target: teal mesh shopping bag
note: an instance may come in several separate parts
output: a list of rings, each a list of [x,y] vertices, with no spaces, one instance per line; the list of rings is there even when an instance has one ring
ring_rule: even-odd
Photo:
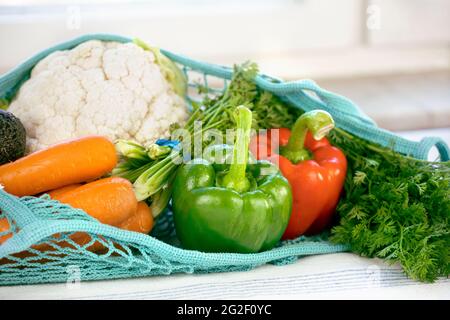
[[[50,199],[47,195],[40,197],[16,197],[0,189],[0,232],[5,224],[10,228],[0,233],[0,237],[9,237],[0,248],[0,285],[64,282],[69,281],[76,275],[82,280],[95,280],[137,277],[153,275],[166,275],[174,273],[213,272],[248,270],[265,263],[284,264],[291,262],[302,256],[347,251],[349,246],[332,244],[325,240],[327,236],[305,237],[283,242],[272,250],[254,254],[204,253],[180,248],[176,238],[170,208],[161,217],[150,235],[127,231],[103,224],[79,210]],[[258,75],[256,81],[258,86],[273,93],[293,105],[304,110],[321,109],[330,112],[336,121],[337,126],[365,139],[385,146],[392,147],[395,151],[425,160],[431,147],[437,147],[442,161],[449,160],[449,148],[440,138],[428,137],[419,142],[410,141],[380,128],[348,99],[325,90],[310,80],[287,82],[264,75]],[[40,52],[0,78],[0,98],[11,99],[21,85],[29,76],[31,70],[36,63],[54,51],[70,49],[85,41],[94,39],[107,41],[130,42],[130,38],[106,34],[95,34],[83,36],[57,45]],[[212,79],[221,81],[225,85],[232,75],[232,68],[204,63],[163,50],[164,54],[177,63],[187,76],[190,86],[197,86],[191,75],[201,76],[205,86],[212,90],[220,90],[209,85]],[[88,233],[91,241],[82,246],[72,240],[72,235],[78,232]],[[95,243],[104,249],[95,253],[90,250]]]

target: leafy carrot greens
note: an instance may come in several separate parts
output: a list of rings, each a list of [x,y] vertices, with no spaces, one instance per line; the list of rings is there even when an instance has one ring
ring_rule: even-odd
[[[450,232],[449,228],[450,206],[450,162],[438,163],[423,161],[404,156],[351,135],[345,131],[337,129],[330,137],[333,143],[343,150],[349,161],[348,175],[345,184],[345,193],[338,206],[337,211],[340,216],[340,223],[332,229],[331,241],[339,243],[347,243],[351,245],[351,250],[363,256],[382,258],[392,263],[399,262],[407,275],[416,280],[430,282],[441,276],[448,276],[450,271]]]

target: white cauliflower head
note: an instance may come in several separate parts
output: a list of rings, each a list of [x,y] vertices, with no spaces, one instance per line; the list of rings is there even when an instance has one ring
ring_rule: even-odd
[[[30,79],[23,83],[18,93],[10,105],[8,110],[20,118],[26,128],[28,151],[35,151],[64,140],[92,134],[104,135],[112,140],[121,139],[134,140],[144,145],[150,144],[160,137],[169,137],[169,124],[176,123],[182,124],[188,118],[188,110],[185,100],[177,94],[156,62],[154,52],[148,51],[133,43],[106,42],[94,40],[85,42],[70,50],[54,52],[43,59],[33,68]]]

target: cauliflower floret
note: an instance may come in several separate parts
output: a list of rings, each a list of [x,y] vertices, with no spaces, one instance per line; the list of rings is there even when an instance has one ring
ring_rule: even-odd
[[[21,87],[15,98],[10,104],[9,111],[21,119],[27,131],[27,145],[29,153],[44,148],[61,141],[92,134],[104,135],[112,139],[132,139],[144,145],[149,145],[159,138],[169,136],[169,126],[173,123],[184,123],[188,116],[187,104],[175,91],[162,72],[152,51],[147,51],[132,43],[121,43],[92,40],[85,42],[70,50],[54,52],[43,59],[33,68],[30,78]]]

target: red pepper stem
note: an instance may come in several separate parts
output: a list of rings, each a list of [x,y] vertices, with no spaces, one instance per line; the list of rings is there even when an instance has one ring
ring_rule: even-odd
[[[223,177],[223,185],[228,188],[231,188],[239,192],[246,192],[250,187],[250,183],[246,175],[246,168],[248,160],[248,151],[250,138],[252,119],[252,112],[244,106],[239,106],[236,111],[237,113],[236,120],[237,124],[236,137],[233,152],[233,157],[229,172]]]
[[[292,128],[291,135],[286,146],[282,147],[280,151],[281,154],[293,163],[295,163],[306,160],[311,159],[311,156],[308,150],[304,147],[306,136],[308,130],[312,133],[315,140],[319,140],[326,136],[334,127],[334,121],[332,117],[328,112],[321,110],[312,110],[301,115],[297,120]]]

